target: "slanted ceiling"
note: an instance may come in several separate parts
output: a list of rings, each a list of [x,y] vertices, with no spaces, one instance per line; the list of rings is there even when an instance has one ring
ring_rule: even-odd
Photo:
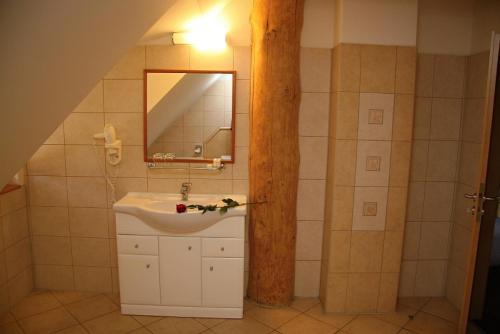
[[[128,0],[36,0],[2,0],[0,4],[0,43],[2,47],[0,60],[0,187],[7,182],[19,170],[56,128],[128,49],[136,45],[138,41],[173,4],[175,0],[150,0],[146,1]]]

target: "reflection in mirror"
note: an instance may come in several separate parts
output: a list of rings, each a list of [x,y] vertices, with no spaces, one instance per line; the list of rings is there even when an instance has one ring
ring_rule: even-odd
[[[235,72],[177,71],[145,70],[145,161],[152,161],[170,160],[175,161],[210,161],[215,158],[219,158],[225,162],[233,162],[234,156],[234,92]]]

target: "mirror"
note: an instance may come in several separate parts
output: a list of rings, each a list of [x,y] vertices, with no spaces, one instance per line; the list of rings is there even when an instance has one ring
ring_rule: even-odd
[[[211,162],[215,158],[220,158],[222,162],[234,162],[235,119],[234,114],[235,99],[234,95],[236,71],[208,71],[144,70],[144,149],[145,161],[198,162]]]

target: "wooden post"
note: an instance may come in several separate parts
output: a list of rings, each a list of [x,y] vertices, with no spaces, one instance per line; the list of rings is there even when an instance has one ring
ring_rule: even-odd
[[[254,0],[252,16],[252,76],[250,146],[250,201],[266,203],[253,205],[250,209],[250,266],[248,288],[248,296],[259,303],[273,305],[285,305],[292,301],[294,288],[296,227],[296,209],[299,161],[298,134],[298,115],[300,100],[300,79],[299,72],[300,40],[303,18],[304,0]]]

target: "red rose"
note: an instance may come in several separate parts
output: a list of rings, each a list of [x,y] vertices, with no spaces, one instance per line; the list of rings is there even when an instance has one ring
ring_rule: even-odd
[[[184,213],[187,209],[186,205],[182,204],[178,204],[177,203],[176,208],[177,213]]]

